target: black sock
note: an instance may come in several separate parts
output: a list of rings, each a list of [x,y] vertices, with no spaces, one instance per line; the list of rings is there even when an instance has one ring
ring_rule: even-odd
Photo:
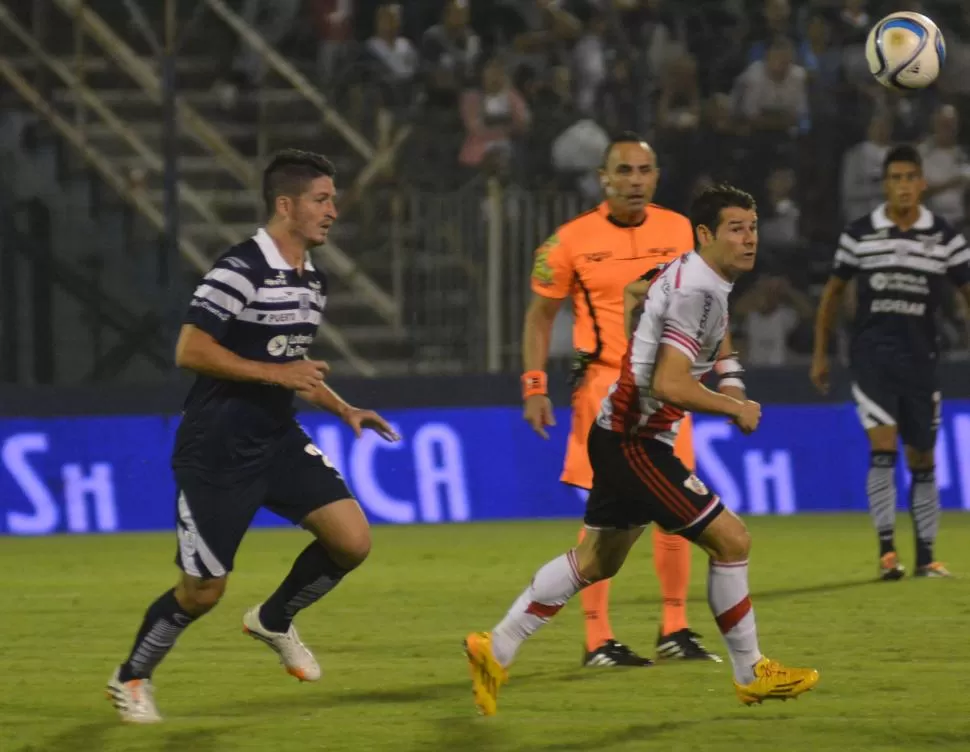
[[[910,506],[914,525],[916,541],[916,567],[926,566],[933,562],[933,545],[938,532],[940,510],[939,495],[934,468],[922,470],[913,470],[912,475],[912,483],[910,491]]]
[[[173,588],[162,595],[148,608],[130,654],[120,668],[119,678],[123,683],[134,679],[149,678],[153,671],[173,646],[181,633],[196,619],[180,607],[175,597]]]
[[[879,547],[879,555],[881,557],[896,550],[894,542],[894,533],[891,529],[887,531],[881,531],[878,533]]]
[[[320,543],[314,541],[305,548],[297,558],[288,574],[279,587],[266,601],[262,606],[259,615],[260,621],[266,629],[276,632],[286,632],[295,616],[299,611],[317,601],[333,589],[348,572],[333,562],[326,550]]]

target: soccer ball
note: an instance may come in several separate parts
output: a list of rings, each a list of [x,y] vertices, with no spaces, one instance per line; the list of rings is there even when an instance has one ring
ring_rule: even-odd
[[[944,63],[946,54],[943,36],[934,22],[924,15],[912,12],[896,12],[885,17],[870,30],[866,45],[866,56],[870,71],[879,83],[891,89],[904,90],[921,89],[930,85],[936,80]]]

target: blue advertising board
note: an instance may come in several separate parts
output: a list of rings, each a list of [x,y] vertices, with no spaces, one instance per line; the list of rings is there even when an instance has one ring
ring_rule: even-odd
[[[314,441],[344,475],[371,520],[376,523],[438,523],[512,519],[581,518],[583,494],[558,482],[569,418],[568,411],[561,408],[548,442],[532,434],[517,407],[393,409],[385,414],[405,438],[391,445],[369,432],[356,441],[348,428],[321,412],[304,413],[298,417]],[[174,488],[168,458],[178,418],[174,416],[121,416],[0,419],[0,534],[26,535],[171,529],[174,524]],[[865,477],[869,457],[864,435],[850,405],[765,406],[760,430],[745,437],[723,419],[697,416],[694,434],[699,476],[718,492],[730,508],[747,515],[866,510]],[[944,508],[970,509],[970,400],[945,403],[937,450],[937,474]],[[288,525],[268,512],[260,512],[256,525]],[[905,507],[906,471],[899,468],[900,507]]]

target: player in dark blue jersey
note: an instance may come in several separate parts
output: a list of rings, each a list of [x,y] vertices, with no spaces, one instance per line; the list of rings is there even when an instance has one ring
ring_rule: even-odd
[[[270,220],[255,236],[231,249],[214,264],[195,291],[176,347],[176,364],[198,374],[186,400],[172,459],[177,488],[177,564],[182,571],[178,584],[149,606],[130,654],[109,680],[108,694],[123,720],[142,724],[161,721],[153,698],[152,673],[187,626],[213,608],[223,594],[236,551],[257,510],[264,506],[315,535],[277,590],[243,616],[243,631],[274,649],[288,672],[303,681],[316,681],[322,673],[313,655],[301,642],[292,621],[296,614],[328,593],[369,555],[370,535],[367,520],[339,473],[294,420],[294,394],[341,417],[358,434],[369,427],[391,442],[399,438],[379,414],[350,406],[325,384],[326,364],[306,357],[320,323],[327,294],[327,278],[312,266],[307,250],[324,242],[336,217],[333,164],[318,154],[290,150],[277,154],[263,173],[263,196]]]
[[[918,150],[905,145],[892,148],[884,161],[884,185],[887,201],[872,213],[849,224],[841,236],[831,276],[823,292],[817,316],[811,379],[822,393],[829,392],[829,338],[846,285],[853,278],[857,283],[857,301],[851,348],[852,393],[871,448],[867,487],[870,511],[879,539],[879,576],[886,580],[898,580],[904,573],[894,543],[896,497],[895,472],[898,439],[902,441],[912,478],[909,499],[916,537],[916,575],[932,577],[950,576],[946,568],[933,557],[939,517],[939,497],[934,470],[934,452],[941,411],[941,396],[937,381],[938,339],[936,320],[947,278],[970,303],[970,250],[963,236],[920,204],[926,186]]]

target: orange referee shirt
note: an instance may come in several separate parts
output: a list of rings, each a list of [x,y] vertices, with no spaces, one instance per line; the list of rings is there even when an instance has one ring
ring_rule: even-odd
[[[625,286],[659,264],[667,262],[694,248],[693,230],[687,217],[654,204],[647,206],[645,220],[636,226],[624,226],[611,218],[605,202],[560,227],[536,252],[530,287],[536,294],[555,299],[572,298],[574,313],[573,346],[592,355],[592,362],[582,383],[573,394],[573,416],[562,481],[588,489],[593,483],[586,447],[588,432],[611,385],[616,381],[627,343],[624,327],[623,293]],[[684,422],[676,453],[689,467],[693,466],[689,421]]]

